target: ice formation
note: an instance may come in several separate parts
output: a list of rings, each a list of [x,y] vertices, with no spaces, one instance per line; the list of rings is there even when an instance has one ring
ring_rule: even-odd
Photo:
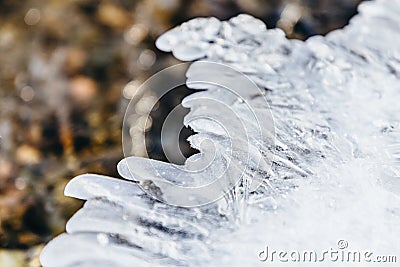
[[[240,15],[224,23],[214,18],[197,18],[171,30],[159,38],[157,45],[161,50],[170,51],[180,60],[188,61],[201,60],[224,63],[244,73],[265,92],[275,123],[275,146],[270,148],[268,138],[259,141],[257,148],[262,155],[272,149],[275,154],[271,170],[251,169],[254,175],[263,176],[263,184],[246,198],[246,220],[236,223],[232,218],[232,198],[196,208],[175,207],[156,201],[144,193],[134,182],[91,174],[78,176],[69,183],[65,191],[65,195],[86,200],[85,206],[71,218],[66,227],[67,233],[57,237],[47,245],[41,256],[43,266],[260,266],[268,264],[259,260],[260,253],[266,246],[276,250],[293,251],[338,249],[338,240],[342,240],[350,251],[372,252],[372,258],[377,255],[396,255],[400,261],[400,164],[399,160],[400,68],[400,0],[378,0],[364,3],[358,8],[360,12],[344,29],[335,31],[324,37],[316,36],[304,42],[286,39],[282,31],[276,29],[268,30],[262,22],[248,15]],[[210,88],[206,91],[198,92],[188,97],[187,103],[205,93],[224,100],[226,95]],[[201,62],[195,62],[191,69],[195,75],[219,75],[215,70],[196,68]],[[339,260],[335,262],[326,259],[322,266],[349,266]],[[197,132],[213,131],[199,123]],[[295,262],[293,266],[308,266],[308,263]],[[248,101],[257,101],[258,95],[249,97]],[[120,173],[126,178],[135,179],[126,173]],[[194,105],[191,112],[199,107]],[[119,169],[123,172],[123,162]],[[361,261],[358,266],[366,265]]]

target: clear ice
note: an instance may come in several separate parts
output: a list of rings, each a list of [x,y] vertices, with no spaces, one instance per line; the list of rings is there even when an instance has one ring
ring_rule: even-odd
[[[198,86],[190,83],[191,77],[219,75],[218,70],[201,69],[201,60],[224,63],[245,74],[264,90],[264,94],[248,96],[247,101],[258,105],[258,98],[265,95],[273,115],[275,141],[272,147],[269,133],[262,140],[250,135],[255,147],[252,151],[253,158],[275,152],[271,170],[265,171],[262,164],[247,168],[249,176],[262,180],[261,186],[247,196],[244,203],[236,203],[239,188],[216,203],[195,208],[174,207],[157,201],[147,195],[138,187],[130,173],[124,172],[124,164],[145,163],[149,159],[127,158],[120,163],[119,170],[124,180],[92,174],[77,176],[66,186],[65,195],[86,200],[85,206],[68,221],[65,233],[57,237],[46,246],[41,256],[43,266],[247,266],[266,266],[258,258],[259,251],[268,246],[277,250],[323,250],[336,247],[338,240],[346,240],[352,250],[368,250],[381,255],[396,255],[400,261],[400,66],[400,0],[377,0],[361,3],[359,13],[344,29],[331,32],[326,37],[316,36],[304,41],[288,40],[280,29],[269,29],[259,20],[244,14],[223,22],[213,18],[196,18],[167,32],[158,39],[156,44],[159,49],[172,52],[175,57],[184,61],[194,61],[188,73],[188,87],[196,90]],[[185,99],[182,103],[191,109],[187,119],[200,110],[202,95],[231,103],[239,113],[242,104],[217,88],[207,87],[207,91],[196,92]],[[217,127],[210,127],[207,120],[196,120],[187,123],[199,133],[189,140],[195,148],[201,138],[216,139],[217,144],[224,144],[224,136]],[[197,183],[198,178],[208,182],[209,176],[183,180],[172,172],[168,163],[154,162],[165,171],[167,178],[176,183]],[[238,204],[246,208],[244,220],[236,220]],[[243,109],[242,116],[251,129],[252,117]],[[349,266],[334,262],[325,262],[323,266]],[[219,172],[218,165],[209,171]],[[267,111],[264,106],[259,106],[260,112]],[[293,266],[309,266],[296,262]]]

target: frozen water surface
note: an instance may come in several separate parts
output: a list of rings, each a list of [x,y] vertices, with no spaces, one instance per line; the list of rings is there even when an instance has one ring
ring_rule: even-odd
[[[254,193],[242,184],[224,198],[213,204],[194,208],[173,207],[154,200],[141,191],[124,164],[141,164],[135,175],[150,175],[146,169],[147,159],[129,158],[120,163],[119,170],[127,181],[91,174],[78,176],[69,183],[65,195],[87,200],[85,206],[71,218],[67,225],[67,233],[57,237],[46,246],[41,257],[43,266],[255,266],[268,264],[258,259],[259,252],[267,246],[278,251],[307,250],[323,251],[337,248],[337,240],[346,240],[350,251],[371,251],[375,255],[396,255],[400,262],[400,136],[399,132],[400,94],[400,0],[363,2],[359,13],[346,28],[330,33],[325,37],[315,36],[304,42],[286,39],[280,29],[267,30],[262,22],[248,15],[240,15],[228,21],[221,22],[214,18],[195,19],[169,31],[159,38],[156,46],[165,51],[170,51],[180,60],[202,60],[224,63],[244,73],[265,92],[260,95],[248,95],[246,101],[262,114],[266,108],[258,98],[266,96],[275,122],[275,145],[271,146],[271,133],[267,130],[261,139],[257,138],[254,121],[242,103],[216,86],[207,86],[190,82],[202,77],[219,76],[218,70],[202,69],[200,61],[193,64],[188,73],[188,86],[193,89],[209,89],[190,95],[182,103],[192,109],[185,122],[199,133],[190,139],[193,146],[199,145],[202,139],[215,139],[217,145],[226,145],[223,131],[206,119],[190,121],[190,117],[202,112],[202,97],[209,98],[230,103],[236,114],[242,114],[253,147],[245,166],[247,175],[263,182]],[[210,181],[209,173],[223,170],[223,151],[216,149],[220,156],[215,164],[201,176],[184,178],[175,175],[168,164],[155,162],[166,178],[172,182],[193,184]],[[324,266],[347,266],[350,264],[325,260]],[[269,160],[267,155],[275,151],[271,171],[265,170]],[[155,186],[154,192],[161,196],[168,193]],[[219,117],[217,109],[208,113]],[[240,161],[240,152],[234,160]],[[246,198],[239,197],[246,192]]]

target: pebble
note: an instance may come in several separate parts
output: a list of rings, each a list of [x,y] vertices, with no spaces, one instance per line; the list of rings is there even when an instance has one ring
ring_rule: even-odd
[[[70,74],[75,74],[81,70],[85,65],[87,59],[87,55],[83,49],[77,48],[73,47],[75,48],[72,48],[68,49],[67,53],[66,62],[66,71]]]
[[[7,250],[1,249],[0,252],[0,266],[9,267],[26,267],[25,260],[25,255],[24,251],[18,250]]]
[[[17,148],[15,157],[17,162],[18,163],[22,165],[28,165],[37,164],[40,162],[41,158],[41,154],[39,150],[29,145],[22,145]]]
[[[98,86],[96,82],[90,78],[85,76],[78,76],[74,78],[73,78],[71,82],[70,83],[69,91],[71,98],[77,102],[87,103],[89,102],[97,95],[98,91]]]
[[[117,29],[123,29],[128,27],[131,23],[131,21],[130,14],[118,6],[110,3],[105,3],[103,2],[98,8],[97,17],[100,22],[112,28]]]
[[[0,159],[0,181],[5,180],[11,176],[12,174],[13,166],[11,162],[5,159],[1,158]]]

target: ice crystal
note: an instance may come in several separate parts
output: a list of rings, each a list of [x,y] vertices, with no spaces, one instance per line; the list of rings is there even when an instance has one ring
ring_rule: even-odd
[[[86,200],[85,206],[72,217],[67,225],[67,234],[62,234],[47,245],[41,257],[44,266],[226,266],[252,266],[263,263],[258,258],[259,252],[267,245],[278,250],[311,250],[322,251],[336,246],[338,239],[346,240],[354,250],[369,251],[383,255],[399,255],[400,217],[399,119],[400,109],[400,1],[378,0],[361,4],[358,14],[346,28],[332,32],[325,37],[315,36],[304,42],[286,39],[282,31],[277,29],[267,30],[262,22],[248,15],[241,15],[223,22],[213,18],[197,18],[169,31],[158,39],[157,46],[164,51],[170,51],[180,60],[203,60],[193,63],[188,73],[188,87],[195,89],[209,89],[189,95],[182,103],[192,109],[187,118],[201,110],[203,96],[229,102],[238,113],[242,103],[215,87],[191,84],[191,79],[206,76],[226,77],[216,69],[201,68],[202,61],[224,63],[245,74],[265,92],[259,95],[248,95],[246,101],[256,103],[265,95],[274,118],[275,130],[275,145],[271,147],[268,133],[263,140],[251,139],[255,147],[251,158],[258,159],[273,151],[275,155],[271,170],[264,170],[262,164],[249,169],[249,175],[262,180],[261,186],[246,198],[247,211],[244,220],[237,224],[233,210],[238,204],[233,196],[212,204],[195,208],[174,207],[157,201],[145,194],[134,182],[91,174],[76,177],[67,186],[65,195]],[[119,165],[122,177],[135,180],[125,167],[132,162],[133,174],[150,173],[145,170],[149,159],[127,158]],[[205,120],[189,123],[199,134],[190,140],[195,147],[201,136],[222,138],[218,128],[210,127]],[[175,175],[167,163],[152,162],[165,171],[171,181],[184,183],[183,178]],[[218,117],[218,111],[207,110]]]

